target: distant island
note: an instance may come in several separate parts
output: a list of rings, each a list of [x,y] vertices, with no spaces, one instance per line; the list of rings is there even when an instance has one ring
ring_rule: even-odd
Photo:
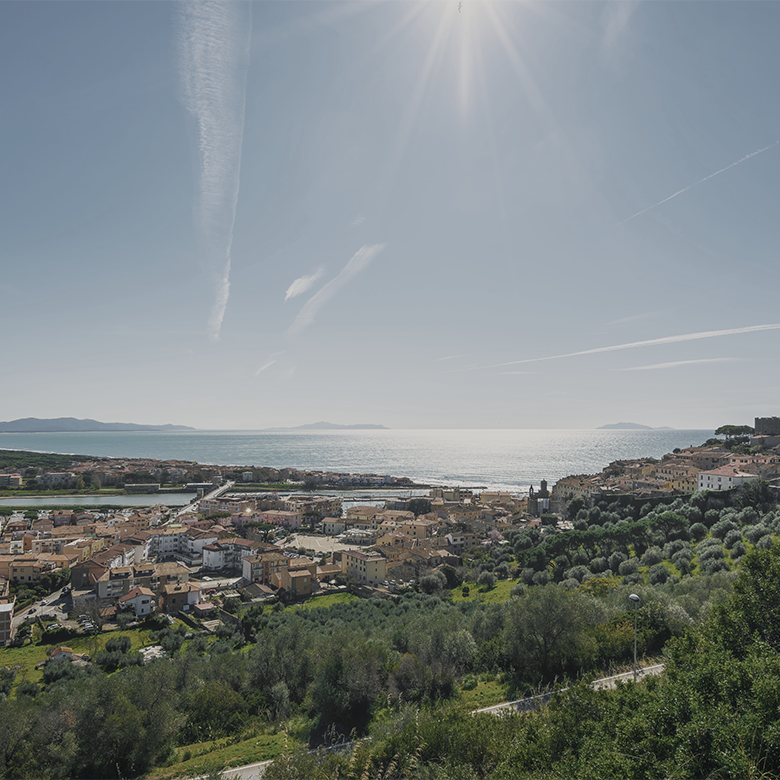
[[[197,429],[187,426],[166,424],[162,425],[147,425],[128,423],[105,423],[90,419],[79,419],[71,417],[49,419],[25,418],[0,423],[0,432],[87,432],[110,431],[116,432],[127,431],[193,431]]]
[[[389,430],[386,426],[374,424],[356,424],[348,425],[336,424],[324,421],[292,427],[267,428],[262,430],[269,431],[311,430]]]
[[[666,427],[654,428],[645,425],[629,422],[618,422],[620,423],[609,424],[598,427],[597,430],[673,430],[672,428]]]

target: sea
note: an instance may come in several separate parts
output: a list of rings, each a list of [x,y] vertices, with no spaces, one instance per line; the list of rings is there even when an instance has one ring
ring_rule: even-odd
[[[380,430],[274,431],[233,431],[0,433],[0,449],[20,450],[124,458],[144,458],[191,461],[206,465],[274,467],[407,477],[417,483],[525,493],[545,479],[550,487],[563,476],[598,473],[612,461],[645,457],[659,458],[677,448],[700,445],[714,435],[714,430],[630,429],[611,430],[533,429],[475,429],[420,430],[384,429]]]

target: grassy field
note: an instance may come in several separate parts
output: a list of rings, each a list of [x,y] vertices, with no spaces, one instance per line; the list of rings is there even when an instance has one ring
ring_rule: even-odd
[[[153,770],[146,776],[146,780],[172,780],[176,778],[197,777],[219,769],[248,765],[274,759],[292,747],[290,739],[286,733],[270,734],[258,733],[229,745],[230,740],[224,739],[179,747],[175,751],[171,761],[166,767]]]
[[[470,712],[474,710],[496,705],[506,701],[511,698],[510,685],[494,680],[480,680],[475,688],[471,690],[466,690],[459,688],[455,701],[457,705]]]
[[[309,610],[323,607],[327,608],[337,604],[349,603],[353,601],[359,600],[359,596],[344,592],[329,594],[312,598],[301,604],[297,605],[292,605],[286,609],[291,611],[302,610]]]
[[[36,668],[40,663],[44,662],[55,645],[50,643],[40,643],[41,632],[37,626],[34,630],[34,642],[19,648],[7,647],[0,648],[0,667],[19,667],[11,694],[13,696],[17,685],[24,681],[41,683],[43,677],[42,670]],[[95,635],[76,636],[61,642],[78,654],[87,654],[93,658],[103,648],[109,639],[125,635],[130,638],[132,650],[138,650],[151,644],[151,630],[139,629],[130,629]]]
[[[464,597],[462,594],[462,586],[459,586],[452,590],[452,599],[454,603],[469,601],[479,600],[485,603],[500,603],[506,601],[510,598],[510,592],[513,587],[518,584],[519,580],[515,579],[498,580],[492,590],[483,585],[477,585],[476,582],[464,582],[463,585],[469,586],[469,595]]]

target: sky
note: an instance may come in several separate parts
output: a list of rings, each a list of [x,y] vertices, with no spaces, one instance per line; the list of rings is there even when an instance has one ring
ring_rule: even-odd
[[[780,104],[778,100],[780,2],[622,0],[618,2],[533,0],[167,2],[4,0],[0,5],[0,326],[5,337],[0,359],[0,419],[71,417],[213,429],[257,429],[321,421],[406,428],[590,428],[623,420],[657,427],[712,428],[780,414],[778,214],[780,162]]]

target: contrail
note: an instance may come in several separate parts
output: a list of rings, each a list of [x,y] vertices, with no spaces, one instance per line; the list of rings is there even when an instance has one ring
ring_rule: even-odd
[[[212,274],[215,287],[215,301],[208,323],[209,338],[218,341],[229,297],[232,241],[239,187],[246,86],[251,36],[251,3],[222,0],[181,0],[177,4],[177,47],[181,102],[192,117],[195,127],[197,171],[194,213],[201,251]]]
[[[377,254],[384,250],[385,244],[364,245],[356,252],[337,276],[326,284],[305,303],[289,330],[290,334],[299,332],[313,321],[320,308],[349,281],[369,264]]]
[[[320,268],[310,275],[300,277],[294,280],[287,289],[284,300],[285,304],[290,299],[298,296],[308,291],[311,286],[322,277],[324,273],[324,269]]]
[[[654,370],[666,369],[689,365],[708,363],[735,362],[735,358],[720,357],[722,358],[712,358],[685,360],[633,367],[611,369],[614,371],[618,371],[622,372],[629,371]]]
[[[622,225],[640,215],[663,204],[694,187],[714,177],[747,160],[776,146],[780,141],[778,141],[770,145],[745,156],[733,163],[678,191],[666,198],[642,210],[618,223],[617,226]]]
[[[655,339],[597,348],[571,353],[512,361],[480,367],[484,369],[504,367],[508,366],[553,360],[557,359],[643,347],[675,343],[762,331],[780,329],[780,324],[768,324],[724,330],[701,332],[664,337]]]

